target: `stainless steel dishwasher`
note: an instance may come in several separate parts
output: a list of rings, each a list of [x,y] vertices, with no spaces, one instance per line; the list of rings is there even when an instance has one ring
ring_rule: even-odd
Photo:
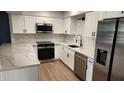
[[[85,81],[86,80],[86,76],[87,64],[87,57],[84,55],[77,52],[75,52],[75,61],[74,68],[74,72],[80,79]]]

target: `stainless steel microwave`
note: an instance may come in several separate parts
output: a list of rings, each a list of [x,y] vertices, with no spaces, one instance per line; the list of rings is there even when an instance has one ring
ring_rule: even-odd
[[[36,25],[36,29],[37,33],[42,32],[52,32],[54,30],[52,30],[53,28],[52,24],[41,23],[37,23]]]

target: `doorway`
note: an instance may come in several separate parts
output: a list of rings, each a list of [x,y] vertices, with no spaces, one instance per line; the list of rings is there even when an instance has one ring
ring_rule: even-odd
[[[0,44],[7,43],[11,43],[11,37],[10,32],[9,19],[8,13],[4,12],[5,11],[0,11]]]

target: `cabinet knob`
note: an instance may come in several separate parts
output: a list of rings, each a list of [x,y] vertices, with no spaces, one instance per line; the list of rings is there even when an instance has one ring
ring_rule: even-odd
[[[67,30],[65,30],[65,33],[67,33]]]
[[[26,28],[25,30],[24,28],[23,32],[27,32]]]
[[[69,57],[69,54],[67,54],[67,57]]]
[[[95,32],[92,32],[92,36],[95,36]]]

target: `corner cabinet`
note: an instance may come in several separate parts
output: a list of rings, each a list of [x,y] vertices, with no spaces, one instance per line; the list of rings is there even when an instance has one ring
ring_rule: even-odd
[[[11,20],[12,28],[12,32],[15,34],[28,33],[36,33],[36,28],[35,27],[36,23],[36,19],[35,16],[31,16],[17,15],[11,15]]]
[[[66,17],[68,18],[64,18],[64,34],[76,34],[76,19],[71,17]]]
[[[96,12],[89,12],[91,13],[87,13],[85,17],[87,17],[85,19],[84,32],[84,36],[94,38],[96,38],[97,27],[98,23],[98,13]]]

